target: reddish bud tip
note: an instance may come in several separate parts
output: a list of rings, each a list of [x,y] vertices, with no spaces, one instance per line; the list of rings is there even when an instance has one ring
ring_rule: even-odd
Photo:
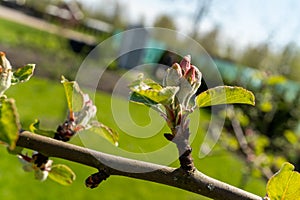
[[[195,78],[195,67],[193,66],[187,71],[186,72],[184,75],[184,76],[188,81],[188,82],[192,84],[196,81]]]
[[[192,56],[188,55],[184,57],[180,63],[180,66],[184,73],[185,73],[190,69],[191,65],[191,57]]]

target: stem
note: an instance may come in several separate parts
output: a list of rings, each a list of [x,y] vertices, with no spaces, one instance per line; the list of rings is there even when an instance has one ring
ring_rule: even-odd
[[[192,149],[189,143],[189,138],[190,134],[189,129],[189,122],[187,119],[187,115],[182,115],[181,122],[176,128],[175,131],[176,131],[174,139],[171,141],[174,142],[176,144],[178,151],[179,155],[179,159],[181,168],[188,172],[192,172],[195,169],[192,156],[191,153],[192,153]]]
[[[50,157],[57,157],[99,169],[105,170],[110,175],[117,175],[135,178],[137,179],[146,180],[183,189],[189,191],[209,197],[216,200],[262,200],[262,198],[258,196],[222,182],[207,176],[195,169],[192,173],[187,174],[183,169],[177,169],[141,161],[129,159],[117,156],[111,155],[70,144],[50,138],[31,133],[26,131],[21,133],[17,142],[17,146],[32,149]],[[125,170],[123,171],[111,168],[103,163],[108,163],[113,164],[110,166],[118,166]],[[133,171],[142,171],[140,170],[148,171],[144,173],[133,173]]]

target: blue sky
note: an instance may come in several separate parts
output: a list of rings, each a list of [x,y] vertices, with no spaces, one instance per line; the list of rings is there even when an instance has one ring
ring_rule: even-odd
[[[292,41],[296,42],[300,47],[300,1],[294,0],[267,0],[263,1],[259,0],[212,0],[210,10],[203,20],[200,29],[206,32],[216,25],[220,27],[223,35],[219,38],[225,43],[233,43],[240,47],[250,44],[256,44],[267,40],[271,42],[274,47],[279,47]],[[192,18],[196,12],[197,0],[81,0],[92,9],[111,13],[113,2],[118,1],[124,8],[124,18],[128,20],[131,24],[137,23],[143,20],[147,26],[151,26],[156,16],[164,13],[172,16],[176,22],[179,30],[185,33],[190,33],[193,27]]]

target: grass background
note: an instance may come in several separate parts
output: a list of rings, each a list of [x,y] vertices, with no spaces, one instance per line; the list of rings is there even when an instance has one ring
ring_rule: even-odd
[[[40,119],[42,128],[54,129],[65,120],[67,108],[63,88],[59,81],[60,75],[70,75],[76,72],[76,66],[80,65],[81,58],[76,55],[72,55],[67,48],[67,41],[56,36],[13,23],[6,20],[0,19],[0,50],[8,52],[8,57],[14,65],[37,63],[37,74],[49,77],[54,80],[34,78],[28,82],[8,89],[7,96],[15,98],[23,128],[26,129],[36,118]],[[199,200],[208,199],[198,195],[178,189],[154,183],[122,177],[112,176],[97,188],[92,190],[84,187],[84,180],[97,170],[74,163],[54,158],[54,163],[67,163],[75,172],[78,178],[70,187],[62,186],[50,180],[41,183],[34,179],[33,173],[24,172],[21,165],[16,157],[7,153],[5,147],[0,146],[0,199],[10,200],[29,199],[35,200],[44,199],[70,199],[74,200],[89,199],[117,200],[130,199],[170,199]],[[194,128],[193,133],[197,133],[192,145],[195,164],[198,169],[207,175],[257,194],[261,196],[265,196],[265,181],[248,175],[246,183],[244,183],[242,173],[245,165],[239,158],[216,145],[211,155],[202,159],[198,159],[198,152],[206,130],[210,115],[202,110],[199,121],[198,115],[191,116]],[[98,108],[98,119],[105,124],[118,131],[120,135],[120,148],[127,151],[139,153],[152,151],[169,143],[162,136],[168,129],[164,126],[160,132],[151,137],[143,139],[130,136],[120,128],[115,121],[110,107],[112,98],[110,94],[98,92],[95,98],[95,102]],[[117,101],[120,114],[129,110],[133,121],[140,126],[146,126],[150,123],[154,123],[162,118],[152,121],[146,108],[142,106],[130,104],[128,108],[127,99],[113,99]],[[71,142],[81,144],[80,139],[77,135]],[[170,165],[178,168],[178,162],[176,161]],[[171,155],[178,154],[175,148]],[[136,131],[133,126],[131,132]]]

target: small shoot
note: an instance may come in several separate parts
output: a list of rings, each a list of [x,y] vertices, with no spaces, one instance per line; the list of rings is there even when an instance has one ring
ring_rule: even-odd
[[[28,64],[23,67],[20,68],[13,72],[12,69],[12,67],[4,52],[0,52],[0,96],[3,96],[5,91],[12,85],[19,83],[28,81],[30,79],[34,72],[35,66],[34,64]]]
[[[114,131],[108,127],[96,120],[96,115],[97,109],[90,98],[89,95],[82,92],[77,82],[73,81],[68,81],[66,78],[62,77],[62,82],[64,86],[68,107],[69,112],[69,116],[67,120],[61,125],[58,128],[54,138],[60,140],[64,141],[68,141],[73,135],[80,131],[88,130],[96,134],[97,134],[111,142],[117,146],[118,144],[118,134]]]

